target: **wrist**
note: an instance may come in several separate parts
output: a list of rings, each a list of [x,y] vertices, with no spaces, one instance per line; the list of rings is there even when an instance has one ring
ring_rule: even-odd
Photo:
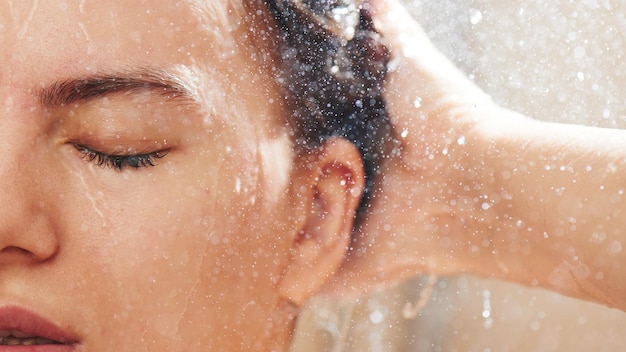
[[[556,257],[544,235],[549,231],[546,227],[546,205],[544,201],[545,191],[542,183],[545,173],[543,159],[548,155],[554,155],[543,150],[544,143],[537,132],[546,128],[546,123],[530,118],[500,107],[495,107],[489,110],[481,112],[481,116],[470,133],[471,149],[468,153],[471,157],[470,163],[475,165],[474,172],[481,181],[480,185],[482,220],[478,225],[485,231],[491,251],[492,266],[481,267],[482,275],[497,277],[529,285],[537,285],[544,281],[545,267],[551,267]]]

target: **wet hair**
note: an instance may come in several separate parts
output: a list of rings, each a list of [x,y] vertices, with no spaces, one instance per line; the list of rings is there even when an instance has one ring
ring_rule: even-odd
[[[382,94],[387,71],[389,53],[375,29],[366,4],[359,4],[357,0],[260,0],[269,10],[279,29],[279,64],[281,85],[286,88],[287,101],[291,102],[290,110],[296,145],[306,151],[318,146],[330,137],[339,136],[347,139],[359,149],[364,164],[366,185],[360,208],[361,211],[367,207],[376,177],[395,140]]]

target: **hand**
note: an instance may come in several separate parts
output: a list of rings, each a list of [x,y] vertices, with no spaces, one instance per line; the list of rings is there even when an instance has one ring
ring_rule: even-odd
[[[393,126],[402,148],[384,166],[381,183],[374,195],[372,206],[355,235],[351,250],[337,281],[331,284],[330,291],[360,291],[375,284],[388,284],[422,273],[439,275],[471,271],[476,252],[487,251],[482,246],[488,235],[481,222],[473,217],[482,205],[479,187],[481,180],[472,160],[471,132],[484,111],[497,108],[490,98],[470,81],[434,47],[420,27],[397,0],[377,0],[372,5],[376,25],[390,47],[392,56],[385,96]]]
[[[337,279],[328,284],[328,291],[334,293],[361,292],[375,285],[387,285],[418,274],[445,275],[468,273],[478,276],[498,278],[536,287],[540,287],[625,310],[626,306],[624,276],[626,272],[622,247],[626,242],[625,225],[626,197],[622,197],[626,178],[622,170],[626,169],[626,140],[623,130],[602,129],[537,121],[497,106],[433,47],[419,26],[396,0],[377,0],[372,4],[378,29],[387,41],[392,54],[385,95],[392,125],[403,147],[385,165],[369,211],[357,229],[348,255]]]

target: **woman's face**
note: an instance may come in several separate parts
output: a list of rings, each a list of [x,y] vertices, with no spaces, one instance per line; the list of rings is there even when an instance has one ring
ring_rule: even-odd
[[[300,207],[291,198],[292,153],[276,86],[263,63],[262,52],[249,48],[249,23],[242,23],[243,12],[224,1],[115,1],[22,2],[0,1],[0,190],[0,335],[26,333],[20,344],[38,335],[65,342],[77,342],[77,350],[184,350],[237,349],[242,345],[268,345],[267,340],[281,341],[288,333],[290,310],[275,288],[288,263]],[[57,325],[64,333],[54,333],[36,318],[27,318],[24,309]]]

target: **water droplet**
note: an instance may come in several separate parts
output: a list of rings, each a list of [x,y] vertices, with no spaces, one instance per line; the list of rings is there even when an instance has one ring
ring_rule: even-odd
[[[589,267],[583,264],[578,264],[574,269],[573,273],[576,278],[579,279],[585,279],[590,275],[590,271]]]
[[[470,21],[472,25],[476,25],[482,21],[483,19],[483,15],[481,11],[476,9],[470,9]]]
[[[541,326],[540,322],[533,320],[530,325],[531,330],[536,331],[538,331],[539,330]]]
[[[369,317],[371,322],[375,324],[378,324],[382,322],[384,317],[381,311],[375,311],[371,313]]]
[[[486,289],[487,290],[483,290],[483,306],[482,317],[484,318],[483,325],[486,329],[492,328],[493,324],[493,320],[491,316],[491,297],[490,290]]]
[[[614,255],[621,253],[623,248],[622,243],[616,240],[613,240],[609,246],[608,250],[609,254]]]
[[[237,193],[241,193],[241,180],[238,178],[236,178],[235,183],[235,192]]]
[[[567,36],[568,40],[573,41],[577,38],[577,33],[575,32],[569,32]]]
[[[422,105],[422,101],[421,97],[417,97],[414,101],[413,104],[415,108],[420,108]]]
[[[466,141],[466,138],[463,136],[462,136],[457,139],[457,144],[460,145],[465,145]]]

